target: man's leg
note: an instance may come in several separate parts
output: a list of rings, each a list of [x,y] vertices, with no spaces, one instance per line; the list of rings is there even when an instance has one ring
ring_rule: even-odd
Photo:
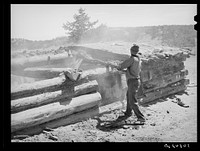
[[[126,108],[125,115],[132,115],[132,110],[130,102],[129,96],[128,92],[129,94],[128,89],[126,95],[127,100],[127,104]]]
[[[125,110],[124,115],[118,117],[118,119],[125,119],[131,116],[132,114],[132,110],[130,102],[129,101],[128,92],[127,90],[126,96],[127,100],[126,111]]]
[[[135,96],[139,86],[139,82],[138,80],[130,79],[128,82],[128,96],[130,105],[138,119],[138,120],[142,121],[146,121],[145,120],[144,116],[139,109],[137,102],[136,96]]]

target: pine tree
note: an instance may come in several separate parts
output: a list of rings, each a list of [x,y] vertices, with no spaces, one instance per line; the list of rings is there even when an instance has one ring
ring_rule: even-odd
[[[63,24],[63,28],[68,32],[69,36],[69,41],[76,43],[79,43],[81,39],[81,38],[85,33],[87,31],[91,29],[98,21],[98,20],[94,22],[90,22],[90,17],[85,13],[85,9],[80,8],[78,11],[78,14],[75,14],[73,17],[75,21],[71,22],[66,21],[68,22],[65,24]]]

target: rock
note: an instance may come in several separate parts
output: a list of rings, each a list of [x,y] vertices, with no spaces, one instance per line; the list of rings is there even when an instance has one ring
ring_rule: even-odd
[[[54,131],[54,129],[47,127],[43,129],[46,131]]]
[[[153,126],[157,125],[154,123],[149,124],[152,126]]]
[[[182,102],[180,98],[176,98],[177,102],[177,103],[179,106],[188,108],[189,106]]]
[[[17,135],[12,138],[17,139],[24,139],[30,136],[26,135]]]
[[[57,142],[58,138],[58,137],[50,135],[49,134],[48,138],[55,141],[56,140]]]

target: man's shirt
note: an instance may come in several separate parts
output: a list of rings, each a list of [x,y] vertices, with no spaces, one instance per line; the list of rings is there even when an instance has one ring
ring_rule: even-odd
[[[131,56],[131,57],[123,62],[119,65],[120,70],[122,70],[126,68],[127,68],[126,74],[126,78],[128,82],[128,79],[139,79],[140,77],[141,66],[140,59],[137,57]]]

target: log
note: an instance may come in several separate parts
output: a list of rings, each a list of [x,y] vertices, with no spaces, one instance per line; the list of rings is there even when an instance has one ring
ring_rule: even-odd
[[[59,91],[44,93],[39,95],[35,95],[30,97],[27,97],[11,101],[11,113],[14,113],[22,111],[36,107],[43,105],[44,105],[58,101],[61,101],[65,99],[75,97],[89,93],[94,92],[98,90],[98,84],[96,80],[92,81],[87,82],[89,83],[84,83],[80,85],[74,87],[73,90],[65,91],[59,90]]]
[[[62,72],[70,78],[71,80],[76,81],[78,77],[80,74],[77,70],[70,68],[38,68],[34,67],[36,68],[28,68],[24,69],[23,74],[26,77],[38,78],[49,79],[54,78],[59,76]]]
[[[101,107],[95,106],[86,110],[84,110],[80,112],[73,114],[57,119],[35,126],[27,128],[22,130],[17,131],[11,134],[14,135],[35,135],[41,133],[46,127],[54,129],[55,128],[57,128],[61,126],[65,126],[67,125],[76,123],[81,121],[100,116],[106,113],[110,113],[111,111],[125,107],[126,102],[125,100],[123,101],[118,101]]]
[[[150,80],[142,83],[143,91],[143,93],[146,93],[157,89],[160,88],[167,86],[169,84],[177,82],[185,78],[186,76],[187,74],[188,76],[188,70],[183,70],[178,72],[177,72],[174,74],[164,75],[164,76],[153,79]]]
[[[92,56],[90,57],[96,60],[108,61],[113,60],[125,60],[129,58],[130,57],[129,55],[110,52],[104,49],[100,48],[101,49],[92,48],[81,46],[68,46],[67,48],[71,50],[75,51],[82,55],[87,55]]]
[[[13,75],[11,73],[11,88],[13,88],[20,85],[24,83],[32,83],[36,81],[40,81],[41,79],[32,78],[28,77],[19,76]]]
[[[65,61],[71,62],[73,58],[68,57],[68,54],[64,53],[60,54],[54,55],[49,55],[35,56],[27,58],[22,58],[12,59],[11,62],[11,69],[13,69],[13,71],[21,68],[24,69],[30,67],[35,67],[48,65],[55,64],[61,64],[67,62]]]
[[[58,77],[60,73],[64,72],[68,72],[69,73],[71,69],[69,68],[38,68],[34,67],[36,68],[25,68],[24,71],[24,75],[25,77],[40,78],[44,78],[49,79],[53,78]]]
[[[11,132],[17,131],[23,129],[33,126],[37,125],[56,119],[82,111],[95,106],[98,105],[101,99],[101,97],[100,93],[96,92],[96,93],[84,95],[77,97],[70,99],[72,100],[67,100],[63,102],[59,102],[53,103],[36,108],[31,109],[14,114],[11,114]]]
[[[47,127],[52,129],[67,125],[76,123],[81,121],[86,120],[94,116],[98,115],[99,111],[99,107],[98,106],[94,106],[94,107],[78,112],[67,116],[50,121],[42,124],[26,128],[26,129],[19,130],[11,133],[12,138],[13,137],[17,135],[36,135],[42,133],[45,128]]]
[[[177,93],[183,91],[187,89],[187,86],[185,85],[189,84],[189,80],[188,79],[184,79],[182,80],[172,84],[170,84],[167,86],[163,88],[155,90],[145,94],[145,96],[141,98],[142,97],[138,97],[138,100],[140,104],[143,104],[148,103],[155,100],[160,98],[169,96],[169,95]]]
[[[103,61],[98,59],[86,58],[85,56],[84,61],[86,63],[95,64],[99,64],[106,67],[109,66],[113,67],[111,68],[116,68],[117,66],[117,64],[112,61]],[[118,63],[120,62],[118,61],[117,61]]]
[[[14,100],[19,98],[28,97],[30,96],[39,94],[47,92],[52,92],[61,89],[64,84],[65,84],[66,78],[64,75],[61,75],[61,76],[51,79],[46,80],[38,81],[31,83],[26,83],[22,84],[17,87],[11,87],[11,100]]]
[[[101,75],[106,74],[107,71],[105,67],[103,68],[98,68],[84,71],[81,73],[80,78],[79,80],[86,79],[90,80],[95,78],[96,77],[100,76]]]

